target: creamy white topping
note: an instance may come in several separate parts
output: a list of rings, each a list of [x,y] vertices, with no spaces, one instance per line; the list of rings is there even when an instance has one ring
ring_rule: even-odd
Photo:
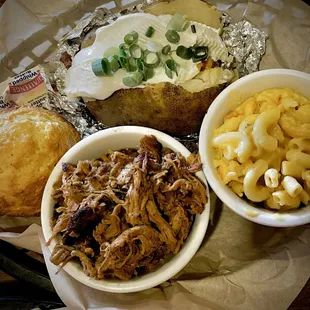
[[[188,91],[193,93],[202,91],[202,90],[217,86],[221,84],[224,84],[230,81],[234,78],[234,72],[227,69],[223,69],[219,67],[215,67],[217,68],[212,68],[208,70],[206,70],[200,73],[194,78],[191,80],[182,83],[182,87],[186,89]]]
[[[96,32],[96,38],[93,45],[78,52],[73,59],[72,66],[68,71],[66,78],[66,92],[69,98],[83,97],[103,100],[112,95],[115,91],[126,88],[122,81],[126,71],[121,69],[111,76],[98,77],[94,75],[90,64],[95,60],[103,57],[105,51],[112,47],[117,47],[123,43],[124,36],[132,31],[138,32],[139,38],[137,43],[142,49],[146,49],[148,40],[152,40],[163,46],[170,44],[173,50],[176,50],[177,46],[182,45],[189,47],[197,43],[201,45],[207,45],[209,49],[209,54],[214,61],[221,60],[226,62],[228,55],[226,47],[220,37],[218,30],[196,22],[190,22],[196,26],[196,33],[192,32],[191,27],[180,33],[180,42],[176,44],[169,43],[165,36],[167,29],[167,25],[172,16],[168,15],[156,16],[144,13],[137,13],[120,17],[113,24],[99,28]],[[198,65],[191,60],[183,60],[174,53],[173,57],[178,64],[178,76],[174,75],[172,79],[167,76],[163,66],[156,67],[154,77],[137,87],[144,87],[148,84],[164,82],[168,82],[180,85],[193,79],[199,72]],[[151,38],[146,38],[145,33],[149,26],[154,27],[155,31]]]

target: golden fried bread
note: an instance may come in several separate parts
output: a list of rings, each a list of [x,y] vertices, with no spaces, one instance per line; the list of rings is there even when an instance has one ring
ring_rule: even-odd
[[[40,215],[41,200],[42,194],[47,180],[55,165],[68,149],[80,140],[79,134],[69,123],[56,113],[40,108],[35,108],[23,107],[21,108],[4,110],[0,112],[0,215],[21,216],[27,217]]]

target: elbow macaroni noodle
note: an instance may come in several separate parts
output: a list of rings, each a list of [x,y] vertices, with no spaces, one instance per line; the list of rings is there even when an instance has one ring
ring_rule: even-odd
[[[254,202],[263,202],[266,208],[278,210],[285,210],[298,208],[301,203],[309,205],[310,187],[310,101],[292,89],[286,88],[276,88],[266,90],[249,98],[225,116],[223,125],[215,130],[212,143],[215,152],[214,163],[223,182],[229,186],[240,197],[245,197]]]
[[[260,147],[267,151],[271,152],[276,150],[278,146],[278,140],[270,135],[269,135],[268,131],[269,127],[275,124],[276,124],[280,117],[280,113],[279,109],[270,109],[272,110],[268,110],[257,117],[253,127],[252,136],[255,144],[258,148]]]
[[[267,170],[264,175],[264,180],[267,187],[272,188],[277,188],[279,185],[279,174],[277,170],[273,168],[271,168]]]
[[[248,171],[245,175],[244,182],[244,192],[247,197],[251,200],[255,202],[260,202],[266,200],[269,196],[269,192],[267,188],[260,185],[258,183],[259,178],[264,175],[264,174],[268,168],[268,166],[267,162],[261,159],[258,159]]]
[[[296,197],[301,193],[303,189],[301,185],[300,185],[296,179],[290,176],[285,176],[282,182],[282,184],[284,188],[291,197]]]

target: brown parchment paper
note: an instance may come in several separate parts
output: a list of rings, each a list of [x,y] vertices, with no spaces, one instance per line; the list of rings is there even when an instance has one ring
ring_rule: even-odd
[[[41,235],[42,248],[49,273],[58,294],[69,309],[174,309],[178,310],[193,309],[245,309],[262,309],[267,310],[286,309],[298,294],[310,276],[310,249],[309,245],[310,235],[310,229],[309,225],[296,228],[284,229],[267,227],[252,223],[242,218],[221,203],[213,194],[211,198],[211,222],[201,247],[190,263],[175,277],[161,286],[138,293],[126,294],[114,294],[95,291],[81,284],[62,271],[56,276],[57,267],[49,262],[50,251],[44,246],[43,236]]]
[[[0,233],[1,239],[37,252],[43,252],[52,281],[59,295],[69,309],[225,309],[286,309],[298,294],[310,276],[310,225],[294,228],[271,228],[255,224],[242,218],[223,205],[220,200],[212,196],[212,211],[210,223],[202,246],[190,263],[181,272],[168,282],[158,287],[140,293],[128,294],[108,294],[88,288],[74,280],[63,271],[55,275],[57,268],[49,263],[49,251],[44,245],[40,225],[33,224],[21,234],[16,232],[16,226],[25,226],[23,219],[0,218],[0,226],[5,232]],[[77,21],[86,16],[98,6],[103,6],[115,12],[140,1],[120,0],[111,1],[97,0],[8,0],[0,11],[0,82],[38,64],[42,64],[50,58],[57,46],[57,42],[66,32],[74,27]],[[310,72],[310,8],[299,0],[254,0],[250,1],[224,0],[210,0],[219,10],[227,12],[237,21],[246,18],[268,33],[267,51],[261,63],[260,69],[275,68],[288,68]],[[39,223],[39,219],[31,219],[27,224]]]

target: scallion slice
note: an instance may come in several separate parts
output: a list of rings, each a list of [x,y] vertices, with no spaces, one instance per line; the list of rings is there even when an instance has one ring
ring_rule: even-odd
[[[171,79],[173,78],[173,73],[174,71],[177,75],[177,66],[175,61],[171,59],[168,59],[165,63],[165,72],[167,76]]]
[[[133,31],[131,32],[126,35],[125,34],[124,41],[125,43],[129,45],[133,44],[134,43],[138,40],[138,33],[135,31]]]
[[[129,45],[125,44],[127,43],[122,43],[119,47],[119,56],[121,57],[125,57],[125,58],[130,56],[129,49]]]
[[[111,66],[107,58],[103,58],[102,61],[104,72],[107,74],[105,75],[109,75],[111,72]]]
[[[168,55],[171,51],[171,46],[169,45],[167,45],[163,47],[162,52],[163,55]]]
[[[119,62],[122,68],[126,70],[127,71],[129,71],[129,66],[128,59],[125,57],[120,56],[119,58]]]
[[[186,18],[183,14],[177,13],[175,13],[172,17],[167,26],[167,27],[169,30],[182,31],[185,29],[188,23],[187,19]]]
[[[138,71],[131,73],[127,73],[123,79],[123,84],[126,86],[131,87],[135,87],[141,84],[143,80],[143,74],[139,71]]]
[[[158,53],[154,53],[147,50],[144,53],[144,63],[146,67],[151,68],[157,68],[160,63],[160,58]]]
[[[191,26],[192,33],[196,33],[197,31],[196,32],[196,27],[193,23]]]
[[[180,38],[179,34],[174,30],[168,30],[165,35],[166,39],[171,43],[177,44],[179,42]]]
[[[112,56],[111,55],[108,59],[109,63],[110,63],[111,69],[114,73],[115,72],[120,68],[120,65],[118,61],[118,56],[116,55]]]
[[[194,52],[194,56],[197,57],[203,56],[207,54],[208,52],[208,47],[206,46],[197,46],[199,47],[195,47]]]
[[[143,80],[146,81],[149,79],[151,79],[154,75],[154,70],[153,68],[149,68],[145,67],[143,73]]]
[[[123,43],[119,45],[119,49],[125,50],[129,49],[129,45],[125,43]]]
[[[184,59],[188,60],[192,58],[193,54],[192,50],[190,49],[192,48],[188,48],[182,45],[181,45],[177,47],[176,54],[183,59]]]
[[[197,62],[199,62],[205,60],[208,56],[208,47],[206,46],[197,46],[199,47],[195,47],[193,51],[193,57],[192,59],[194,63]]]
[[[97,76],[102,76],[109,75],[111,72],[111,66],[107,59],[105,58],[101,59],[98,59],[92,62],[92,69],[93,73]]]
[[[119,57],[120,56],[116,55],[111,56],[117,61],[119,61]]]
[[[139,59],[136,60],[137,68],[143,75],[143,80],[146,81],[154,76],[154,72],[153,68],[150,68],[146,67],[143,61]]]
[[[119,49],[119,57],[122,58],[120,57],[126,58],[127,56],[127,54],[125,50]]]
[[[132,57],[136,59],[140,59],[143,55],[143,51],[140,47],[140,46],[136,44],[132,44],[129,48],[129,52],[131,56]]]
[[[136,61],[133,57],[129,57],[131,58],[128,58],[128,70],[129,72],[133,72],[137,70],[137,66]]]
[[[145,36],[150,37],[152,37],[155,31],[155,29],[151,26],[149,27],[148,28],[145,33]]]
[[[93,73],[97,76],[104,76],[105,74],[102,63],[102,59],[98,59],[94,61],[93,61],[91,65],[92,65],[92,69]]]
[[[138,70],[143,71],[144,67],[145,67],[143,61],[140,59],[136,59],[136,63],[137,67]]]

